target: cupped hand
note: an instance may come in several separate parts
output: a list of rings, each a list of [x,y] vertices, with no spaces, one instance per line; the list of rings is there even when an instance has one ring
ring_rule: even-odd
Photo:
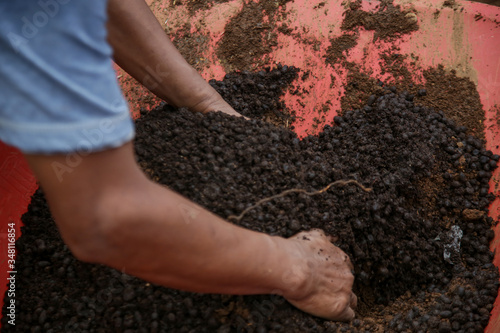
[[[352,272],[353,267],[348,256],[342,250],[331,243],[331,238],[326,236],[322,230],[314,229],[307,232],[302,232],[288,239],[298,250],[299,256],[303,263],[290,268],[283,278],[285,285],[292,287],[284,296],[291,304],[303,311],[316,316],[331,320],[349,321],[355,318],[354,310],[357,305],[357,296],[351,291],[354,280]]]

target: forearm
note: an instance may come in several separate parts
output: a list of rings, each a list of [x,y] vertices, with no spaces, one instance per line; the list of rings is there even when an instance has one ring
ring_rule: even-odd
[[[87,155],[61,179],[54,169],[54,165],[66,165],[67,155],[24,155],[39,180],[63,239],[76,257],[85,261],[105,264],[150,281],[169,287],[192,291],[234,294],[280,293],[298,308],[318,316],[329,319],[351,320],[354,316],[352,309],[356,306],[356,297],[351,291],[353,280],[350,263],[346,254],[332,244],[322,232],[317,231],[305,232],[288,239],[273,237],[241,228],[226,222],[179,195],[148,180],[135,162],[131,142],[121,147]]]
[[[179,195],[165,188],[149,182],[141,191],[141,201],[132,203],[124,213],[129,218],[122,218],[108,235],[109,247],[103,263],[153,282],[174,288],[199,292],[235,294],[256,294],[287,291],[296,287],[285,283],[301,283],[296,279],[287,279],[287,272],[293,266],[294,256],[289,247],[281,246],[281,239],[244,229],[226,222]]]
[[[220,96],[186,61],[171,42],[159,23],[147,5],[144,0],[110,0],[108,4],[109,19],[108,26],[108,39],[114,51],[114,58],[116,63],[159,97],[178,107],[187,107],[200,112],[219,110],[229,113],[236,114],[228,104],[224,102]]]

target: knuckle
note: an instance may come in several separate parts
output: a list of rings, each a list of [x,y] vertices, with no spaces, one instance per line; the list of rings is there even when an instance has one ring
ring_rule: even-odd
[[[317,236],[323,236],[325,235],[323,230],[316,228],[310,230],[311,234],[313,234]]]
[[[293,236],[297,239],[302,239],[302,237],[306,236],[309,234],[305,231],[301,231],[303,232],[300,232],[294,235],[296,236]]]
[[[349,307],[350,303],[350,297],[347,293],[343,293],[341,297],[339,297],[338,305],[338,309],[342,311],[346,308]]]

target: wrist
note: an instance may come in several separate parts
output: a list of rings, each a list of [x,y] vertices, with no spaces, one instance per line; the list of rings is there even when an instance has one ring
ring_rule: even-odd
[[[308,295],[311,288],[311,270],[308,259],[297,242],[293,239],[287,239],[279,237],[273,237],[273,238],[277,245],[277,248],[283,251],[277,264],[278,268],[279,266],[276,283],[276,289],[273,293],[282,295],[284,297],[289,300],[299,300],[304,298]]]
[[[218,111],[220,103],[226,103],[219,94],[207,83],[207,87],[206,85],[203,90],[200,88],[195,95],[190,98],[190,105],[186,105],[189,109],[196,112],[205,113],[212,111]]]

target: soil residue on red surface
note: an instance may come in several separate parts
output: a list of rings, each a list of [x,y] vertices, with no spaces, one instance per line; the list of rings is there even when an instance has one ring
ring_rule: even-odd
[[[173,43],[189,64],[199,71],[201,71],[208,66],[208,59],[204,57],[204,55],[208,48],[209,37],[198,32],[191,32],[191,25],[187,22],[182,28],[178,29],[175,33],[170,36]]]
[[[375,31],[374,40],[380,39],[389,40],[393,40],[405,34],[418,30],[418,19],[414,11],[407,9],[403,11],[399,5],[394,5],[391,0],[385,0],[380,2],[377,11],[371,12],[365,11],[361,9],[361,0],[350,3],[349,9],[344,13],[345,17],[342,25],[342,29],[347,30],[351,30],[357,27],[362,27],[366,29]]]
[[[263,58],[267,54],[277,45],[276,37],[276,33],[272,31],[273,25],[268,22],[264,22],[264,8],[260,3],[250,2],[243,6],[242,10],[227,23],[223,36],[219,43],[217,50],[217,54],[227,72],[238,70],[252,70],[262,65],[267,62]]]
[[[341,60],[345,60],[345,56],[349,50],[357,45],[358,36],[355,34],[349,34],[347,33],[335,38],[330,39],[330,45],[326,51],[325,62],[332,65],[339,62]]]

